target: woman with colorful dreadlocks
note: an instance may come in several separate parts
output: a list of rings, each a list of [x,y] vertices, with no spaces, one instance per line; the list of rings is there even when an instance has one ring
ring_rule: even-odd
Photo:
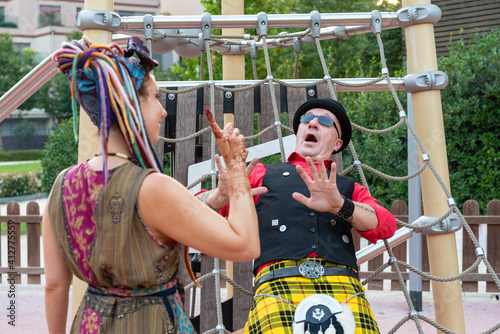
[[[165,175],[151,145],[159,140],[160,124],[166,113],[157,99],[159,89],[150,73],[157,64],[141,40],[133,36],[125,52],[117,45],[93,45],[85,39],[63,44],[53,57],[61,72],[69,77],[75,114],[78,102],[98,128],[100,147],[93,158],[61,172],[53,186],[43,218],[43,237],[46,283],[45,307],[49,333],[65,333],[69,290],[73,274],[88,284],[88,288],[73,321],[71,333],[193,333],[193,327],[183,311],[177,279],[179,244],[184,244],[212,256],[234,261],[247,261],[258,257],[260,248],[256,216],[245,166],[246,154],[243,136],[230,123],[221,131],[208,111],[207,117],[227,166],[231,210],[227,221],[193,196],[178,182]]]

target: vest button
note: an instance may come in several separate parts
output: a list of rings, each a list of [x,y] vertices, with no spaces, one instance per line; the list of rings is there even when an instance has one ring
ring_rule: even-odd
[[[342,238],[342,239],[344,242],[344,243],[348,244],[349,242],[349,237],[347,235],[343,235]]]
[[[285,232],[287,228],[286,225],[281,225],[279,228],[279,229],[281,232]]]
[[[317,247],[317,245],[313,244],[311,247],[311,248],[316,249]]]
[[[336,222],[337,223],[335,219],[333,217],[330,222],[330,223],[332,227],[336,226]]]
[[[314,212],[310,212],[310,216],[313,217],[315,216],[315,213]]]
[[[310,230],[312,233],[316,232],[316,229],[315,228],[311,228]]]
[[[285,172],[284,171],[283,176],[285,176],[285,177],[290,175],[290,173],[289,172]]]

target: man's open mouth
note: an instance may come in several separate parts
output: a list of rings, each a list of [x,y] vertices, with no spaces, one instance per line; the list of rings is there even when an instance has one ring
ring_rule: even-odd
[[[311,133],[307,134],[306,133],[305,140],[307,142],[317,142],[317,139],[315,135]]]

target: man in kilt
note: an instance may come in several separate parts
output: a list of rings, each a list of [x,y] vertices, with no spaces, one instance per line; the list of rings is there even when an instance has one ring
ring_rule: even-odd
[[[351,123],[342,105],[333,99],[314,99],[306,102],[297,109],[293,121],[293,128],[296,135],[296,148],[285,163],[264,165],[254,160],[248,170],[259,220],[261,255],[254,262],[255,294],[245,332],[251,334],[274,333],[379,333],[378,327],[359,280],[355,250],[350,229],[355,228],[359,234],[371,242],[391,237],[397,228],[395,218],[389,211],[378,205],[366,187],[360,185],[350,178],[337,175],[335,162],[328,159],[332,154],[341,152],[349,143],[351,136]],[[198,198],[217,210],[223,215],[227,215],[227,181],[220,159],[216,157],[220,178],[218,188],[198,194]]]

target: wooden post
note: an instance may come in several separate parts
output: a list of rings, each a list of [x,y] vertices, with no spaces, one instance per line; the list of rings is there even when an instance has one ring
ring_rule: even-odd
[[[412,93],[415,124],[416,131],[430,157],[432,163],[446,186],[450,188],[440,90],[432,90],[420,92]],[[434,32],[434,27],[432,23],[424,23],[405,27],[405,32],[409,74],[437,70],[437,62]],[[465,327],[460,282],[458,280],[451,282],[442,282],[432,281],[435,314],[437,322],[453,332],[460,333],[465,333]],[[442,277],[453,276],[459,274],[458,259],[455,234],[443,234],[441,235],[427,235],[430,270],[432,275]],[[426,169],[421,176],[421,182],[424,213],[427,216],[440,216],[448,211],[447,197],[430,170]],[[431,4],[431,0],[402,0],[403,8],[416,5]]]
[[[94,134],[97,130],[86,113],[81,108],[80,112],[78,156],[78,163],[82,162],[92,157],[97,150],[99,137]],[[72,319],[76,313],[87,288],[87,284],[74,276],[73,281],[72,306]],[[112,37],[112,33],[108,31],[91,29],[83,30],[83,34],[88,37],[91,42],[95,44],[110,44]],[[114,0],[85,0],[84,5],[84,10],[100,10],[113,11],[114,7]]]

